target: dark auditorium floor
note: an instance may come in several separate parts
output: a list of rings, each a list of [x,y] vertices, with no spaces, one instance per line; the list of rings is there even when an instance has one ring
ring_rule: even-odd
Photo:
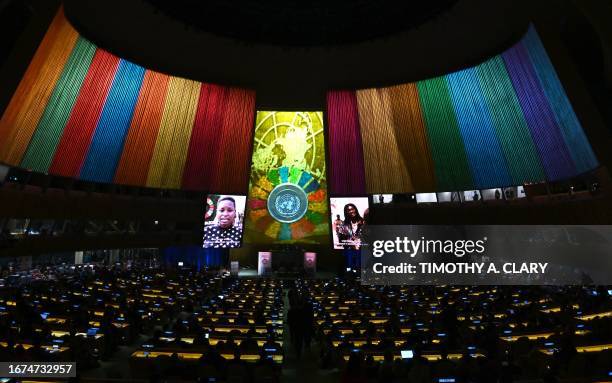
[[[311,383],[315,382],[320,383],[334,383],[340,381],[341,374],[339,369],[325,370],[319,369],[319,357],[320,349],[317,342],[313,342],[310,350],[305,350],[299,360],[291,346],[288,323],[285,322],[283,336],[283,346],[285,357],[281,377],[281,382]],[[129,361],[131,354],[138,349],[140,344],[147,340],[148,337],[141,335],[133,345],[123,346],[107,361],[101,361],[99,367],[84,372],[82,376],[84,380],[130,379],[131,374],[130,370]],[[287,295],[287,289],[283,289],[284,303],[284,308],[283,317],[287,317],[289,306]]]
[[[281,382],[330,383],[340,381],[340,373],[339,369],[333,369],[328,371],[319,369],[319,354],[320,350],[317,342],[312,342],[311,350],[305,350],[299,360],[291,346],[288,321],[285,321],[284,328],[284,333],[283,346],[285,357],[281,377]],[[283,288],[284,304],[284,318],[288,318],[289,302],[287,296],[288,288]]]
[[[147,336],[140,335],[136,342],[132,345],[120,346],[119,350],[107,361],[100,361],[100,366],[96,368],[83,372],[82,377],[84,379],[129,379],[131,373],[129,363],[130,357],[139,347],[141,343],[147,340]]]
[[[558,287],[458,286],[365,286],[350,276],[330,278],[232,278],[225,274],[139,268],[127,271],[116,267],[84,266],[76,269],[49,270],[43,279],[38,272],[23,276],[0,290],[0,359],[79,361],[81,368],[80,381],[84,383],[157,382],[188,382],[200,378],[203,383],[248,381],[253,383],[290,382],[327,383],[359,380],[365,382],[406,380],[424,382],[453,381],[492,383],[498,377],[500,381],[581,383],[608,382],[612,374],[612,287],[562,286]],[[305,350],[298,359],[290,339],[308,341],[307,333],[312,335],[311,349]],[[299,336],[291,336],[290,328],[296,330]],[[230,363],[237,356],[244,362]],[[100,331],[90,335],[91,326]]]

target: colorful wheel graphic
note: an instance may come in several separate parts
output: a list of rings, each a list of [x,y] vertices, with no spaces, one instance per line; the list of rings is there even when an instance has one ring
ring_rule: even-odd
[[[296,168],[282,167],[278,169],[270,170],[267,175],[259,178],[256,185],[252,185],[251,193],[252,197],[249,202],[251,220],[255,223],[257,230],[263,232],[266,236],[283,241],[300,239],[314,232],[318,226],[325,222],[326,203],[326,194],[317,180],[310,173]]]
[[[207,221],[214,220],[216,213],[216,201],[214,201],[211,197],[207,197],[206,204],[205,220]]]

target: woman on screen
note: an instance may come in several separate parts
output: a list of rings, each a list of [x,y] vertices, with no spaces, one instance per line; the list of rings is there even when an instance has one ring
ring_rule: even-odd
[[[365,224],[365,220],[360,215],[356,205],[352,203],[349,203],[344,206],[344,221],[340,224],[336,226],[336,231],[340,244],[344,245],[346,248],[359,249],[361,244],[361,239],[363,232],[363,228]]]
[[[217,201],[216,212],[216,224],[205,227],[204,242],[204,247],[223,248],[233,248],[240,247],[242,233],[242,229],[235,225],[237,216],[235,199],[227,196],[221,198]]]

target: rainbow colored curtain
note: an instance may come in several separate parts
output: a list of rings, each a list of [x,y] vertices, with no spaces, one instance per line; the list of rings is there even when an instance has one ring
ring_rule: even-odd
[[[330,162],[329,179],[332,192],[337,195],[447,191],[493,188],[547,180],[553,181],[565,179],[596,169],[598,162],[549,58],[534,28],[530,27],[525,37],[509,50],[477,66],[436,78],[391,87],[350,91],[330,91],[327,98]]]
[[[225,193],[246,194],[254,120],[255,96],[252,91],[197,82],[148,70],[96,47],[73,29],[60,9],[53,21],[0,121],[0,162],[36,171],[100,182],[167,188],[180,188]]]

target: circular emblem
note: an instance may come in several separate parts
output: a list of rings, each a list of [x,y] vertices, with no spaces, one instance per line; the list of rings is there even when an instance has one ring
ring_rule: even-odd
[[[269,213],[274,219],[282,223],[292,223],[301,219],[307,211],[308,207],[308,200],[307,195],[303,189],[296,185],[289,183],[285,183],[277,186],[273,189],[268,198],[267,205]]]

